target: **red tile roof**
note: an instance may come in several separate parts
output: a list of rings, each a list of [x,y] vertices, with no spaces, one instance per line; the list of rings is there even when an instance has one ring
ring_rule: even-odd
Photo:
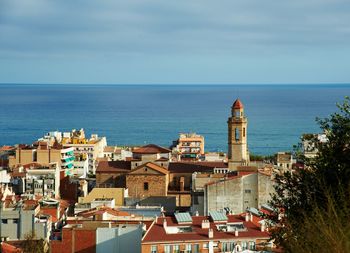
[[[167,242],[188,241],[208,241],[208,229],[202,229],[201,226],[203,220],[210,220],[210,217],[206,216],[192,216],[192,224],[185,226],[191,226],[193,232],[187,232],[172,234],[167,234],[163,226],[163,221],[166,220],[168,227],[175,226],[180,226],[176,221],[175,217],[170,217],[160,218],[152,225],[143,238],[142,243],[154,243],[158,242],[163,243]],[[269,232],[262,232],[259,226],[255,225],[254,222],[247,221],[246,223],[244,214],[239,215],[227,215],[228,219],[227,223],[239,222],[243,222],[243,223],[247,231],[240,231],[236,237],[234,232],[224,232],[218,230],[215,223],[211,221],[210,224],[210,228],[213,229],[213,239],[216,240],[234,239],[241,238],[254,238],[269,239]]]
[[[172,162],[174,163],[169,163],[168,170],[172,173],[185,173],[204,172],[212,172],[214,168],[227,168],[229,164],[222,162]]]
[[[100,161],[96,170],[96,173],[111,173],[115,172],[120,173],[126,173],[130,171],[131,169],[131,162],[129,161]]]
[[[164,157],[162,157],[156,160],[157,161],[169,161],[169,159]]]
[[[135,148],[132,152],[136,154],[152,154],[165,153],[169,153],[172,151],[168,149],[154,144],[148,144],[150,145],[146,145],[139,148]]]
[[[23,251],[22,249],[14,245],[9,244],[12,242],[2,242],[1,245],[1,252],[6,253],[22,253]]]
[[[0,147],[0,152],[3,151],[9,151],[15,149],[15,147],[9,146],[4,146]]]
[[[40,213],[45,215],[49,215],[51,216],[51,220],[54,224],[55,223],[58,221],[57,212],[57,208],[49,207],[41,207],[40,212]]]
[[[168,170],[165,168],[154,163],[150,162],[149,162],[145,164],[143,164],[137,167],[130,171],[133,172],[139,170],[140,168],[147,167],[156,171],[160,172],[160,173],[165,175],[168,174]],[[141,174],[143,174],[142,172]]]
[[[98,207],[96,208],[91,209],[84,211],[83,211],[77,214],[77,216],[81,216],[85,218],[91,217],[96,215],[100,215],[104,213],[107,213],[114,216],[131,216],[128,212],[122,211],[117,210],[119,209],[115,209],[108,207]]]
[[[233,103],[232,107],[235,109],[243,109],[244,107],[242,102],[238,99]]]

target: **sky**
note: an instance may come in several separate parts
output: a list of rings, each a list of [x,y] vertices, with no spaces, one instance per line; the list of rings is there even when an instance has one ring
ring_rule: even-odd
[[[159,84],[251,84],[268,83],[274,84],[293,83],[350,83],[350,0],[221,0],[217,1],[201,0],[178,0],[174,1],[156,0],[122,0],[0,0],[0,83],[47,83]]]

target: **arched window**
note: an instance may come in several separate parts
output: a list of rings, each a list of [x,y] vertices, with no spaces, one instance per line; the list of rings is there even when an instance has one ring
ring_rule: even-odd
[[[239,129],[237,128],[235,128],[235,140],[238,141],[239,140],[239,136],[240,134],[239,133]]]

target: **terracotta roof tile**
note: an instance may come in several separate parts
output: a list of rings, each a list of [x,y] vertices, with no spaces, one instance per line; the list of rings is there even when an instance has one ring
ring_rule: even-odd
[[[135,148],[132,152],[136,154],[150,154],[165,153],[169,153],[172,151],[168,149],[154,144],[148,144],[150,145],[146,145],[139,148]]]
[[[16,147],[8,146],[3,146],[1,147],[0,148],[0,152],[3,151],[8,151],[16,149],[14,148]]]
[[[244,108],[243,103],[238,99],[233,103],[232,108],[236,109],[240,109]]]
[[[212,172],[214,168],[226,168],[228,167],[227,163],[221,162],[172,162],[174,163],[169,163],[169,165],[168,170],[173,173],[185,173],[204,172]]]
[[[118,173],[122,172],[126,173],[130,171],[131,167],[131,162],[129,161],[100,161],[96,170],[96,173],[107,173],[105,172],[111,173],[115,172]]]
[[[87,218],[97,215],[100,215],[104,213],[107,213],[114,216],[131,216],[128,212],[122,211],[117,210],[119,209],[115,209],[108,207],[97,207],[99,208],[88,209],[90,210],[83,211],[77,214],[77,216],[81,216]]]
[[[208,241],[208,229],[202,229],[201,226],[203,220],[210,220],[210,217],[206,216],[192,216],[192,224],[188,225],[192,227],[192,232],[188,232],[172,234],[167,234],[163,227],[163,221],[165,218],[168,227],[175,226],[180,226],[176,221],[175,217],[158,218],[158,221],[153,224],[147,232],[142,241],[142,243],[168,242],[187,241]],[[245,231],[239,231],[239,235],[236,237],[234,232],[225,232],[217,230],[216,223],[210,222],[210,228],[213,229],[213,239],[220,240],[230,239],[245,238],[256,238],[269,239],[269,233],[261,231],[259,226],[250,221],[246,222],[244,215],[227,215],[228,219],[228,223],[238,222],[242,222],[247,230]]]
[[[143,164],[137,167],[132,170],[131,171],[131,172],[139,170],[140,168],[147,167],[157,171],[163,174],[168,174],[168,170],[165,168],[154,163],[150,162],[149,162],[145,164]]]

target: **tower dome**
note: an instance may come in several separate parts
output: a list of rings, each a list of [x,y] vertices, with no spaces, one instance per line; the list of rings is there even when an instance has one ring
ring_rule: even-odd
[[[242,102],[238,99],[236,99],[232,106],[233,109],[243,109],[244,107]]]

